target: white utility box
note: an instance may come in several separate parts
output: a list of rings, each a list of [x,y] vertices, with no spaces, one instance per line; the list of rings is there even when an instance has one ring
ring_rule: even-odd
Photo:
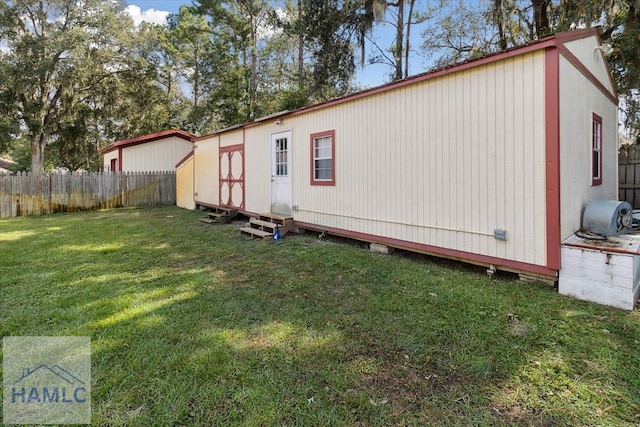
[[[635,303],[640,295],[640,235],[628,234],[608,238],[602,240],[580,237],[574,234],[562,243],[561,252],[562,267],[559,273],[558,286],[558,291],[562,294],[573,296],[580,299],[630,310],[634,308]]]

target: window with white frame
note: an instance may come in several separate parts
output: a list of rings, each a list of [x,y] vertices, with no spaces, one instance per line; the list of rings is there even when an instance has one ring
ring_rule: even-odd
[[[602,185],[602,118],[594,113],[592,119],[592,162],[591,166],[592,174],[592,185]]]
[[[315,133],[311,135],[311,185],[335,185],[335,131],[331,130],[325,132]]]

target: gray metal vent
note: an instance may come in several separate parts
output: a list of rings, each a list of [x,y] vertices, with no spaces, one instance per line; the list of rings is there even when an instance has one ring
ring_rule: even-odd
[[[593,199],[585,208],[582,219],[582,230],[590,232],[610,236],[615,236],[627,233],[631,231],[632,221],[632,207],[629,202],[611,200]]]

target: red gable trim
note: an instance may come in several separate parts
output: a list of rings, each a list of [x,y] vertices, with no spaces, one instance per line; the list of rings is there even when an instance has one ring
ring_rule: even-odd
[[[195,136],[188,132],[176,129],[156,133],[119,141],[112,143],[100,150],[100,154],[105,154],[118,148],[122,148],[154,141],[170,137],[176,137],[192,142]]]
[[[176,170],[194,156],[194,151],[192,150],[182,159],[175,165]]]
[[[575,30],[557,33],[551,36],[556,39],[560,43],[564,43],[585,38],[589,36],[596,36],[600,44],[600,27],[592,27],[588,28]]]
[[[213,133],[194,137],[192,141],[195,143],[200,141],[212,138],[216,136],[220,132],[215,132]]]
[[[578,58],[562,43],[558,48],[564,58],[566,59],[575,67],[605,96],[613,103],[617,106],[619,102],[614,84],[612,82],[612,86],[615,92],[611,92]]]

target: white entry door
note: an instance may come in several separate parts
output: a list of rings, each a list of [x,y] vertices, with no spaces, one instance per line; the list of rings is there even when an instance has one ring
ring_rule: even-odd
[[[292,210],[291,207],[292,194],[291,185],[291,130],[270,135],[271,137],[272,167],[271,170],[271,213],[275,213],[287,215],[291,215]]]

